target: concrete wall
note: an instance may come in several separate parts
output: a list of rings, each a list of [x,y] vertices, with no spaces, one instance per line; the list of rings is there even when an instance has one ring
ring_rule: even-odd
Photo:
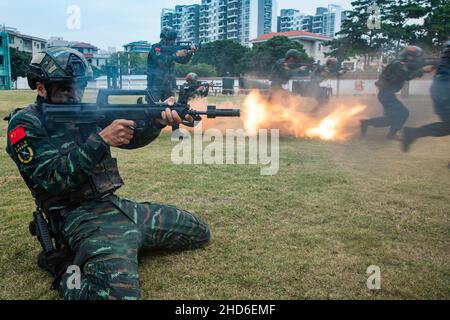
[[[339,95],[375,95],[379,92],[375,84],[376,80],[352,79],[346,80],[339,80]],[[409,93],[412,95],[429,95],[432,82],[432,79],[426,80],[415,80],[410,82],[410,89]],[[333,95],[337,95],[337,90],[338,84],[337,80],[329,80],[322,83],[321,85],[325,87],[329,87],[333,89]],[[289,85],[289,88],[292,88],[292,80]]]

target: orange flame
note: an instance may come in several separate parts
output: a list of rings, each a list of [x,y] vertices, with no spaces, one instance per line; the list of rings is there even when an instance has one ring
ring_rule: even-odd
[[[367,107],[363,105],[355,105],[349,106],[342,104],[337,107],[329,106],[315,114],[305,108],[305,99],[288,94],[281,94],[276,96],[269,100],[258,92],[254,91],[247,96],[243,104],[244,105],[243,114],[244,127],[249,134],[257,134],[259,129],[280,129],[281,134],[286,135],[294,135],[297,137],[317,139],[329,141],[345,141],[358,131],[358,120],[362,113]]]

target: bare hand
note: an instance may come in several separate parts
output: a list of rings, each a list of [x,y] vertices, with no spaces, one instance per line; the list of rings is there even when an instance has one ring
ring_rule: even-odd
[[[423,72],[428,73],[433,72],[435,70],[435,66],[431,65],[428,65],[423,67]]]
[[[200,92],[204,92],[206,90],[205,86],[200,86],[196,91]]]
[[[191,47],[191,52],[195,52],[199,50],[198,49],[196,45],[194,43]]]
[[[116,120],[103,130],[99,134],[105,142],[109,145],[113,147],[118,147],[130,144],[130,141],[133,139],[135,123],[133,121],[120,119],[122,120]]]
[[[187,56],[187,51],[185,50],[179,50],[178,52],[177,50],[176,56],[180,58],[183,57]]]
[[[183,121],[176,111],[171,110],[170,108],[166,108],[166,110],[161,113],[161,119],[157,119],[158,122],[162,125],[167,125],[171,126],[180,124]],[[169,97],[165,102],[170,107],[174,105],[176,101],[175,97]],[[188,114],[184,119],[190,122],[193,122],[193,118],[189,115]]]

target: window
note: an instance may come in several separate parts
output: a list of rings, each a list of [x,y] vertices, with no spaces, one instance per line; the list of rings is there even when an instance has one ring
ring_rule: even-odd
[[[0,66],[3,66],[4,64],[4,57],[2,56],[0,56]]]

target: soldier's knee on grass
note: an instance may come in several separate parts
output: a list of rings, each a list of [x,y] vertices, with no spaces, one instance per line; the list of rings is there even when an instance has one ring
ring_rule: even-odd
[[[60,290],[66,300],[140,300],[141,296],[137,263],[124,259],[110,259],[108,260],[87,262],[84,267],[80,279],[79,287],[75,288],[70,286],[76,284],[70,277],[70,275],[66,275],[61,282]]]

